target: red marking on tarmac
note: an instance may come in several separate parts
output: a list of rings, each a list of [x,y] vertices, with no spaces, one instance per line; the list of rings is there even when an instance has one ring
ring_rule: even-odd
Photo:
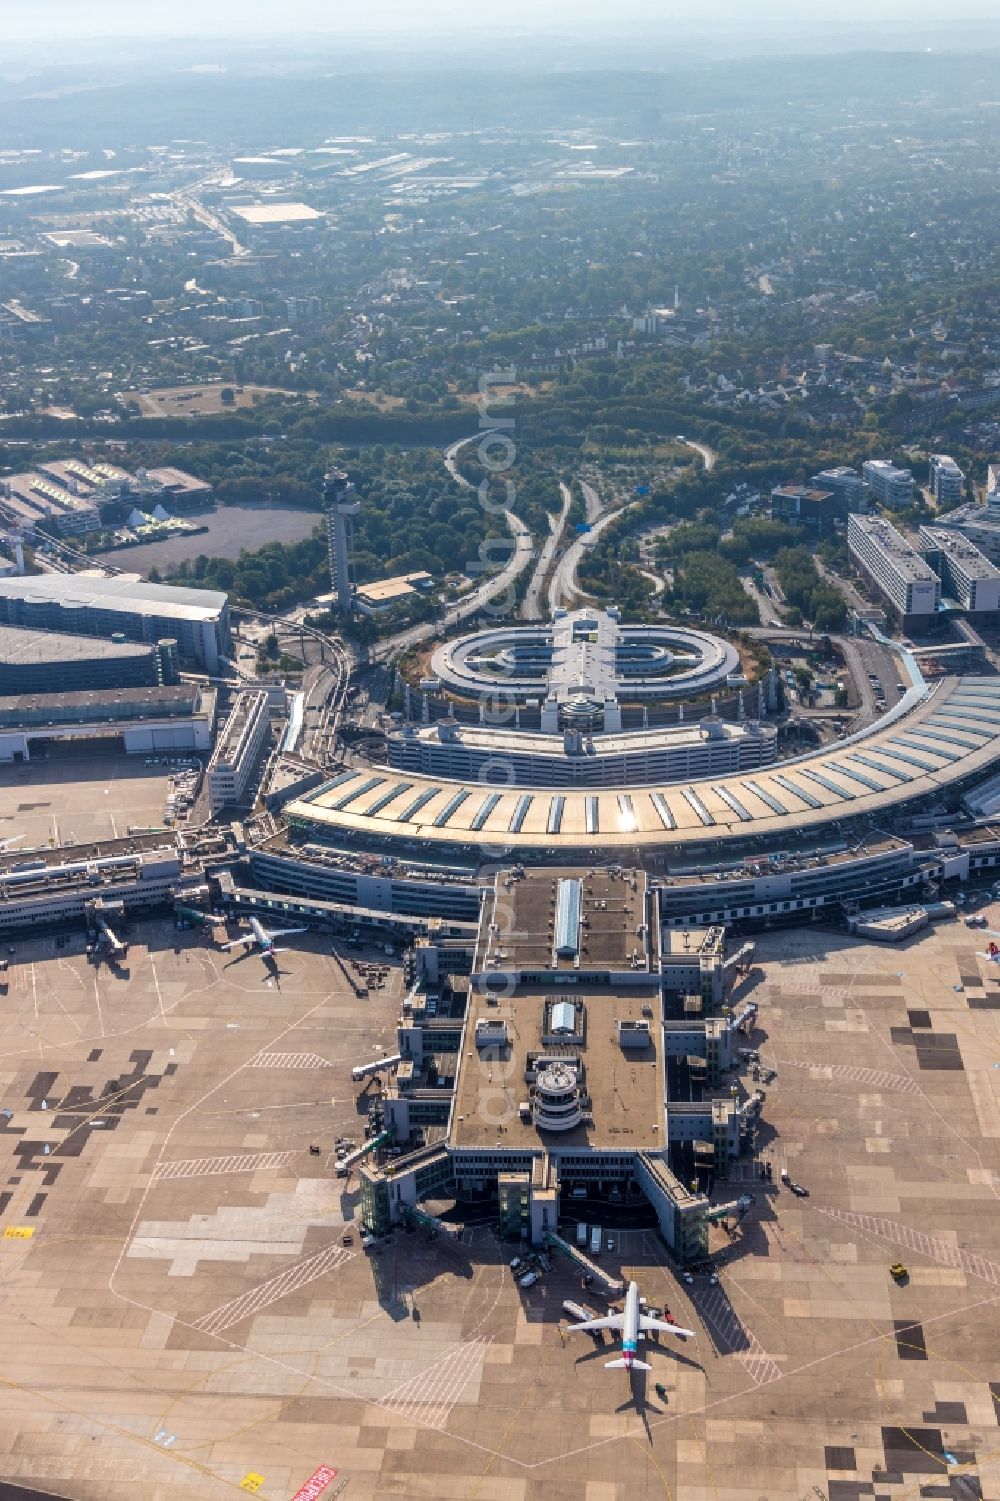
[[[324,1465],[317,1469],[314,1473],[299,1489],[290,1501],[316,1501],[335,1478],[339,1472],[337,1470]]]

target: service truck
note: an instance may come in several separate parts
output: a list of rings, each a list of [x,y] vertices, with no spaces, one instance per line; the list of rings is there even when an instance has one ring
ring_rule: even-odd
[[[576,1244],[578,1248],[585,1248],[588,1240],[588,1233],[586,1224],[578,1221],[576,1229]]]
[[[591,1231],[590,1238],[590,1251],[591,1255],[595,1255],[601,1251],[602,1232],[599,1226],[594,1226]]]

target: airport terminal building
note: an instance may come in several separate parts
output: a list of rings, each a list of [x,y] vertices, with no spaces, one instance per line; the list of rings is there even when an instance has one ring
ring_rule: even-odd
[[[559,1220],[578,1195],[620,1203],[638,1190],[652,1207],[665,1239],[683,1263],[705,1257],[709,1203],[701,1188],[727,1176],[732,1159],[751,1154],[763,1096],[733,1093],[729,1076],[755,1008],[726,1006],[727,991],[748,950],[726,957],[722,929],[689,933],[685,944],[661,933],[656,898],[641,870],[616,867],[566,872],[514,869],[502,872],[485,892],[475,944],[418,942],[416,981],[398,1031],[398,1065],[383,1102],[386,1125],[402,1144],[419,1131],[427,1140],[392,1163],[361,1167],[363,1220],[380,1232],[423,1200],[451,1194],[466,1202],[498,1199],[501,1227],[539,1244],[559,1233]]]

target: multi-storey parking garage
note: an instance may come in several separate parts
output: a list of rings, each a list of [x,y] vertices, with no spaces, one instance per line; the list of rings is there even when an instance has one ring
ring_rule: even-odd
[[[693,846],[776,838],[800,838],[808,829],[895,814],[904,806],[939,801],[986,774],[993,763],[1000,726],[1000,678],[947,678],[922,690],[912,690],[894,712],[878,724],[832,746],[756,771],[675,783],[600,789],[518,788],[499,766],[493,782],[455,781],[381,767],[343,770],[314,792],[287,805],[291,823],[332,844],[389,851],[405,859],[411,849],[460,852],[466,861],[495,858],[499,850],[525,860],[564,860],[623,851],[677,853]]]
[[[777,731],[755,720],[731,724],[710,715],[704,720],[647,730],[592,736],[568,728],[560,736],[481,726],[464,726],[451,718],[429,725],[404,724],[387,735],[386,756],[391,768],[455,780],[471,779],[488,782],[507,778],[523,786],[621,787],[659,781],[672,782],[757,769],[774,761],[777,755]]]
[[[614,611],[584,609],[557,615],[549,624],[533,627],[505,627],[474,634],[440,647],[431,660],[434,677],[447,690],[464,698],[521,703],[533,698],[543,700],[542,730],[551,731],[571,725],[603,720],[605,730],[621,728],[615,709],[620,701],[655,703],[688,698],[724,687],[740,670],[739,654],[730,643],[706,633],[672,625],[621,626]]]

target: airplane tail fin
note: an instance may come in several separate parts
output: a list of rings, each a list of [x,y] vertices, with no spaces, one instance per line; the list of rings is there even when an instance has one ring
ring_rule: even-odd
[[[652,1366],[641,1360],[634,1358],[629,1362],[622,1358],[618,1358],[605,1363],[605,1368],[609,1369],[630,1368],[646,1371],[652,1370]]]

